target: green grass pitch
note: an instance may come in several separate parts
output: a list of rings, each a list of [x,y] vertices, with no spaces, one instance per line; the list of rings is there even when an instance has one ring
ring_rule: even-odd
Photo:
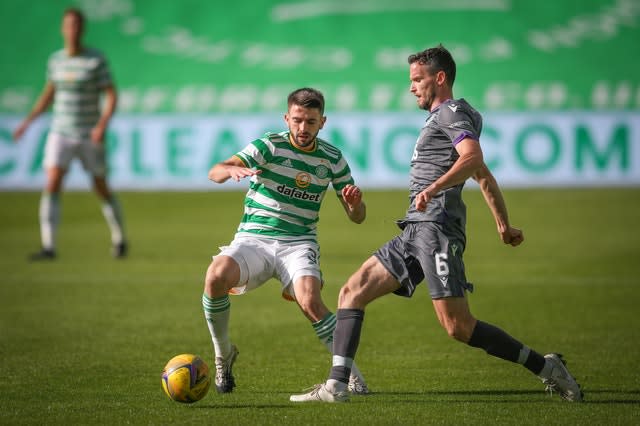
[[[219,395],[213,390],[200,402],[186,406],[170,401],[161,390],[160,372],[173,355],[186,352],[199,354],[212,366],[212,349],[201,306],[204,272],[217,247],[230,241],[242,211],[242,192],[160,193],[121,193],[131,240],[131,257],[121,261],[110,258],[107,228],[94,195],[80,192],[64,193],[58,260],[52,263],[28,264],[26,255],[38,247],[37,193],[0,192],[0,424],[223,424],[227,425],[442,424],[637,424],[640,420],[640,230],[640,189],[505,190],[512,222],[525,230],[525,244],[517,249],[500,244],[492,218],[478,190],[467,190],[468,221],[467,274],[477,289],[469,298],[475,316],[500,326],[540,352],[560,351],[585,391],[585,404],[571,404],[545,394],[541,383],[521,366],[507,363],[449,339],[438,324],[424,285],[411,300],[389,295],[368,306],[357,360],[374,394],[340,405],[294,405],[287,397],[325,379],[331,359],[296,306],[281,299],[275,281],[248,295],[232,298],[231,336],[241,352],[234,370],[238,387],[233,394]],[[393,221],[405,212],[407,197],[406,191],[367,191],[368,219],[362,226],[350,223],[331,193],[324,204],[319,227],[327,304],[334,310],[340,285],[382,243],[397,232]]]

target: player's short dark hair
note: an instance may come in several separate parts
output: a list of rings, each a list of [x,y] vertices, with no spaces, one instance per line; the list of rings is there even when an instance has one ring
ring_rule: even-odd
[[[408,57],[408,63],[412,64],[416,62],[428,66],[432,74],[435,74],[440,71],[444,71],[446,78],[449,83],[450,87],[452,87],[454,83],[456,75],[456,64],[450,52],[440,43],[438,46],[413,54]]]
[[[81,30],[84,30],[85,26],[85,23],[86,19],[84,14],[80,9],[72,7],[70,7],[64,10],[63,17],[64,17],[68,15],[72,15],[75,16],[78,21]]]
[[[298,105],[307,108],[314,108],[319,110],[321,115],[324,114],[324,109],[325,103],[323,94],[318,90],[306,87],[295,90],[288,95],[288,109],[293,105]]]

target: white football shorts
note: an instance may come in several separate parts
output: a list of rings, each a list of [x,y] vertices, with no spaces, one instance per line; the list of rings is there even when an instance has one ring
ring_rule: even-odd
[[[305,276],[315,276],[322,284],[322,277],[319,262],[319,246],[314,242],[285,242],[272,239],[241,235],[236,235],[233,241],[227,246],[220,247],[220,255],[228,256],[234,259],[240,267],[240,282],[230,290],[229,294],[240,295],[257,288],[272,278],[278,279],[282,286],[282,296],[288,300],[295,300],[293,284],[299,278]]]
[[[58,167],[68,170],[71,162],[75,157],[79,158],[85,170],[92,175],[101,177],[106,175],[106,152],[103,144],[97,144],[92,142],[88,137],[85,139],[73,139],[57,133],[50,132],[47,138],[46,143],[43,164],[45,168]]]

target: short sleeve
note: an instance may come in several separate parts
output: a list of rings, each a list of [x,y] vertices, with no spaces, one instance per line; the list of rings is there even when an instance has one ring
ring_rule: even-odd
[[[272,156],[272,152],[270,149],[270,144],[264,139],[256,139],[236,154],[245,164],[246,166],[251,168],[260,166],[266,164]]]
[[[341,197],[341,192],[344,187],[350,184],[352,185],[354,184],[354,180],[351,174],[350,168],[347,162],[341,154],[336,164],[335,162],[333,173],[332,185],[336,191],[337,195]]]
[[[113,83],[112,77],[106,58],[101,54],[99,58],[98,64],[95,71],[96,85],[101,89],[112,85]]]
[[[454,146],[464,139],[469,138],[479,141],[479,132],[474,124],[474,118],[467,110],[455,105],[444,105],[440,115],[440,127],[444,133],[448,136]]]

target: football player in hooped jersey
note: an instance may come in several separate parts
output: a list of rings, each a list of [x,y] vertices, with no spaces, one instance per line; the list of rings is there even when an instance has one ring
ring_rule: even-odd
[[[441,325],[451,337],[472,347],[481,348],[489,354],[505,360],[521,364],[542,380],[547,389],[570,401],[582,401],[582,391],[567,369],[561,356],[553,353],[544,356],[523,344],[498,327],[476,319],[470,312],[466,296],[474,287],[467,281],[462,257],[466,241],[465,233],[466,211],[461,195],[464,183],[470,176],[477,181],[496,222],[498,234],[504,243],[516,247],[524,241],[522,231],[510,225],[506,206],[498,185],[484,162],[479,141],[482,125],[481,116],[463,99],[454,99],[452,87],[455,79],[456,69],[453,57],[441,45],[409,56],[410,91],[416,96],[419,107],[431,113],[418,138],[411,161],[410,176],[410,204],[405,217],[397,222],[402,232],[379,249],[348,280],[340,291],[331,370],[328,380],[305,394],[290,396],[292,402],[322,401],[327,402],[342,402],[348,400],[347,383],[359,342],[365,306],[388,292],[411,298],[417,285],[426,280],[434,309]]]
[[[85,46],[82,40],[85,24],[84,14],[79,9],[69,8],[63,13],[62,30],[64,48],[53,53],[48,60],[47,81],[42,93],[29,114],[14,131],[14,140],[20,139],[32,122],[53,103],[53,110],[51,127],[47,138],[43,162],[46,173],[46,184],[40,200],[39,213],[42,249],[30,256],[32,261],[52,260],[56,258],[56,235],[61,214],[61,193],[65,176],[73,159],[77,157],[91,177],[94,190],[101,200],[103,214],[111,233],[112,253],[115,258],[125,258],[128,250],[122,210],[116,197],[109,187],[107,179],[107,158],[105,142],[105,133],[117,105],[117,92],[105,57],[99,50]],[[104,107],[101,108],[100,96],[104,94]]]
[[[289,130],[278,133],[267,133],[227,160],[213,166],[209,172],[209,179],[220,184],[231,178],[237,181],[249,177],[251,182],[244,203],[244,214],[233,241],[216,255],[207,270],[202,301],[205,316],[213,342],[216,369],[215,382],[217,392],[230,393],[235,386],[232,368],[238,354],[228,335],[230,312],[229,294],[242,294],[258,287],[273,277],[281,281],[283,298],[297,302],[304,315],[309,319],[318,338],[330,349],[337,317],[327,309],[321,298],[322,277],[319,264],[319,247],[317,242],[316,229],[321,203],[330,184],[333,187],[350,220],[358,224],[364,221],[367,212],[360,189],[354,185],[349,166],[339,150],[317,136],[325,123],[323,95],[315,89],[301,88],[288,95],[288,110],[284,117]],[[368,393],[367,385],[354,363],[348,382],[348,390],[359,395]]]

